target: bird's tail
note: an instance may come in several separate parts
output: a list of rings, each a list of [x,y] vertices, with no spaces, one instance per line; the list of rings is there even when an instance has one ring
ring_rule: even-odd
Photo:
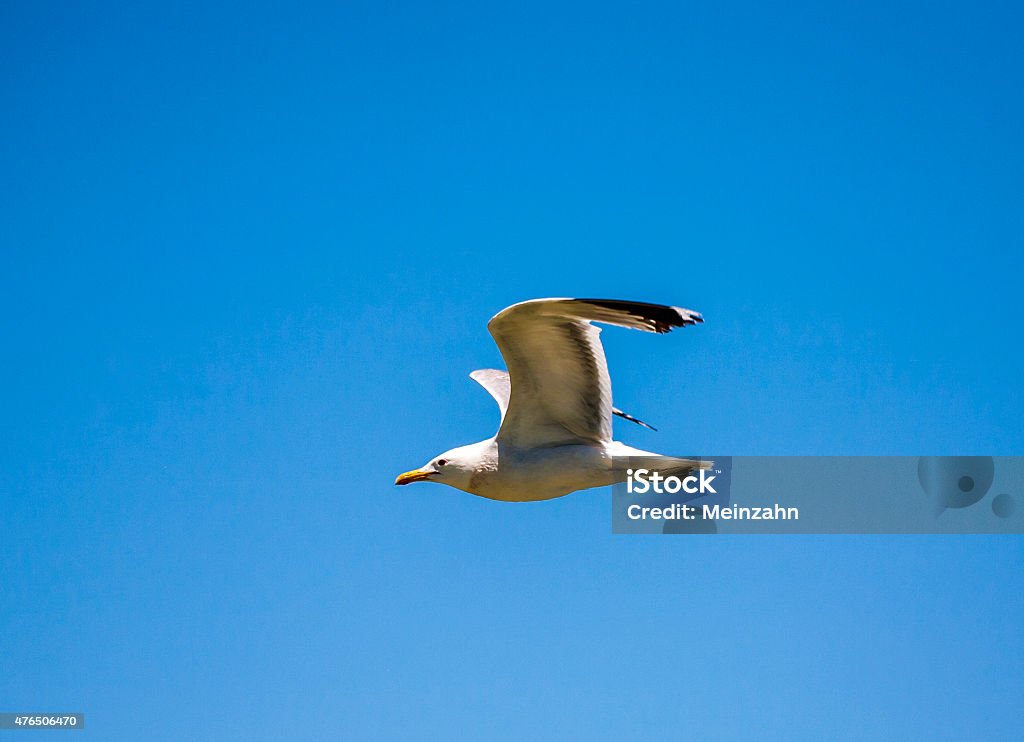
[[[632,464],[658,472],[665,476],[679,476],[699,470],[710,470],[713,466],[713,461],[707,460],[661,456],[649,458],[645,457],[638,462],[633,460]]]
[[[658,472],[664,476],[683,476],[698,470],[709,470],[715,465],[712,460],[666,456],[641,452],[636,453],[616,459],[616,467],[624,472],[629,469],[646,469],[651,472]]]

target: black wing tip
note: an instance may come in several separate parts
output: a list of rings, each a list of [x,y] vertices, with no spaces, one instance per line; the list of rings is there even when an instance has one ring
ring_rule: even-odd
[[[657,432],[657,428],[617,408],[613,407],[611,412],[615,415],[656,432]]]
[[[641,302],[621,300],[580,298],[575,300],[617,311],[623,311],[648,323],[653,331],[657,333],[666,333],[677,327],[684,327],[690,325],[703,324],[704,320],[700,313],[685,308]]]

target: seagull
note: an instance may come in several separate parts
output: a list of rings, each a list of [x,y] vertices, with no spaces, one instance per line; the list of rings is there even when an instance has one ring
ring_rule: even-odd
[[[487,323],[509,371],[482,368],[469,375],[495,399],[501,416],[498,432],[489,439],[443,452],[423,466],[397,476],[396,486],[419,481],[439,482],[477,496],[499,501],[518,502],[554,499],[579,490],[625,482],[630,468],[648,468],[669,477],[711,467],[712,461],[665,456],[637,449],[612,439],[612,415],[650,426],[612,406],[611,383],[597,322],[656,333],[704,322],[700,313],[684,308],[620,300],[552,298],[523,301],[505,308]]]

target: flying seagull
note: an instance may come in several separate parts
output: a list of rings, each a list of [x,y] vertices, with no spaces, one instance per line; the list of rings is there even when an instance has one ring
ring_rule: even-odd
[[[596,322],[659,333],[704,322],[699,313],[683,308],[621,300],[552,298],[523,301],[500,311],[487,325],[509,370],[479,369],[469,375],[496,400],[502,418],[497,435],[480,442],[448,450],[418,469],[401,474],[395,482],[398,486],[418,481],[436,481],[485,498],[516,502],[552,499],[582,489],[608,485],[626,480],[627,467],[654,469],[667,476],[711,467],[711,462],[662,455],[633,448],[612,439],[612,414],[646,425],[612,406],[610,377]]]

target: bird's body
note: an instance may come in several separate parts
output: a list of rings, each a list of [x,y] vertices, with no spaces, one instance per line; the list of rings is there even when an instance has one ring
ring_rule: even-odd
[[[595,321],[660,333],[703,321],[698,313],[676,307],[610,300],[576,299],[539,299],[513,305],[495,316],[488,325],[508,366],[509,372],[491,369],[475,371],[470,375],[495,398],[503,418],[498,433],[487,440],[450,450],[419,469],[398,476],[396,485],[422,480],[438,481],[488,499],[518,502],[551,499],[577,490],[623,482],[629,467],[656,469],[668,476],[710,466],[710,462],[664,456],[633,448],[611,439],[612,414],[646,425],[611,406],[610,378]]]
[[[702,467],[706,463],[685,459],[678,459],[636,449],[617,441],[600,444],[568,444],[537,449],[523,449],[501,444],[494,437],[454,450],[447,455],[474,461],[477,465],[469,478],[456,478],[446,483],[475,495],[495,500],[521,502],[553,499],[575,491],[614,484],[625,480],[627,468],[655,468],[667,474]]]

